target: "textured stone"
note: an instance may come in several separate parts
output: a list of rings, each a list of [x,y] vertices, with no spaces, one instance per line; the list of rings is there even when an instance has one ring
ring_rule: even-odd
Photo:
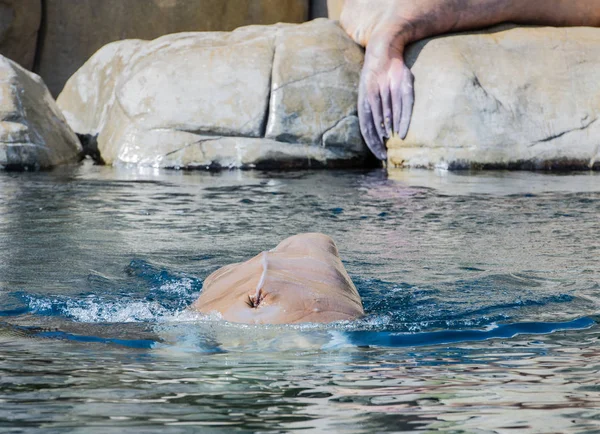
[[[28,69],[32,69],[34,62],[37,43],[38,31],[40,26],[42,6],[40,0],[0,0],[0,54],[18,63],[22,66]]]
[[[266,132],[266,138],[285,142],[321,145],[325,147],[340,146],[360,152],[364,145],[359,135],[352,137],[342,137],[348,126],[354,131],[359,132],[356,112],[357,84],[359,80],[363,54],[333,22],[321,21],[321,25],[290,26],[279,34],[274,58],[269,120]],[[311,26],[320,31],[310,31]],[[352,139],[349,143],[342,140]]]
[[[600,30],[589,28],[517,28],[501,27],[482,33],[460,34],[426,40],[411,46],[407,53],[407,59],[415,76],[416,101],[409,133],[405,141],[394,139],[388,142],[389,164],[397,167],[490,168],[524,168],[531,169],[600,167]]]
[[[58,95],[67,79],[99,49],[110,42],[126,39],[140,39],[151,40],[166,34],[189,31],[229,31],[248,24],[273,24],[279,22],[288,22],[297,23],[305,21],[308,17],[309,0],[107,0],[45,0],[44,15],[45,24],[42,30],[42,41],[37,72],[41,75],[54,95]]]
[[[251,26],[228,33],[186,33],[170,35],[149,42],[132,40],[109,44],[93,56],[69,81],[58,99],[58,103],[76,133],[97,137],[98,147],[104,161],[109,164],[120,163],[167,167],[297,167],[313,165],[344,166],[360,164],[367,155],[359,130],[356,112],[357,85],[362,62],[362,52],[333,21],[318,20],[301,25]]]
[[[328,13],[328,17],[331,19],[335,20],[339,20],[341,15],[342,10],[344,5],[344,0],[327,0]]]
[[[36,75],[27,71],[12,61],[0,56],[0,168],[46,168],[78,160],[81,150],[81,146],[76,136],[68,126],[64,118],[41,79]]]

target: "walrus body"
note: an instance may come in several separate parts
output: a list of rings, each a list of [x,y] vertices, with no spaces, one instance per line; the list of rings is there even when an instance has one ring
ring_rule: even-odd
[[[207,314],[217,312],[227,321],[240,323],[271,324],[302,323],[306,322],[325,323],[342,320],[352,320],[364,315],[362,303],[359,295],[340,259],[336,245],[331,238],[322,234],[312,233],[293,236],[281,242],[275,249],[263,252],[245,262],[226,266],[213,273],[205,280],[200,298],[189,308]]]

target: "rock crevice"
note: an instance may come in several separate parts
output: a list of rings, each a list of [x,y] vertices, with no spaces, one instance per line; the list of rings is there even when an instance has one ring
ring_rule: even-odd
[[[572,128],[556,134],[554,134],[539,140],[529,145],[529,147],[533,147],[539,144],[553,141],[566,135],[574,132],[586,130],[599,119],[595,119],[588,122],[584,125],[580,127]],[[600,139],[599,142],[600,144]]]

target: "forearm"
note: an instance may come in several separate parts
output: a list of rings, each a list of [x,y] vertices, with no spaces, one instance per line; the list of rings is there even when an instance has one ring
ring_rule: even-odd
[[[486,27],[509,20],[513,0],[395,0],[391,0],[395,2],[397,7],[391,20],[383,26],[374,29],[371,39],[391,38],[399,47],[428,37],[451,32]],[[396,23],[396,29],[387,28],[392,23]]]
[[[408,43],[436,35],[445,33],[486,27],[503,22],[509,22],[557,26],[600,26],[600,0],[426,0],[407,2],[413,4],[404,12],[398,10],[400,20],[405,22],[398,29],[398,36]],[[406,20],[400,17],[404,14],[408,15]]]
[[[534,24],[556,26],[585,26],[600,27],[600,0],[512,0],[511,4],[509,21],[525,24]]]
[[[505,22],[559,26],[600,26],[600,0],[347,0],[342,15],[341,22],[355,42],[367,47],[372,39],[379,43],[385,41],[400,50],[407,44],[429,37],[450,32],[482,28]]]

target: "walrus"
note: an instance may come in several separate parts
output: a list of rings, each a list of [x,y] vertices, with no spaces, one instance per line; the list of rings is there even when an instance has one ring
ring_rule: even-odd
[[[414,77],[404,61],[404,49],[408,44],[425,38],[450,32],[477,29],[505,22],[558,26],[589,26],[600,27],[600,0],[345,0],[340,19],[341,25],[356,42],[366,48],[364,64],[360,80],[358,106],[360,128],[366,143],[376,157],[382,160],[387,158],[385,140],[395,134],[404,140],[408,133],[415,95],[413,85]]]
[[[337,247],[329,236],[318,233],[307,233],[293,236],[286,239],[270,251],[264,251],[246,262],[228,265],[212,273],[205,281],[199,297],[189,308],[205,314],[217,313],[226,321],[238,323],[265,324],[325,323],[357,319],[365,314],[359,293],[347,273],[340,259]]]

